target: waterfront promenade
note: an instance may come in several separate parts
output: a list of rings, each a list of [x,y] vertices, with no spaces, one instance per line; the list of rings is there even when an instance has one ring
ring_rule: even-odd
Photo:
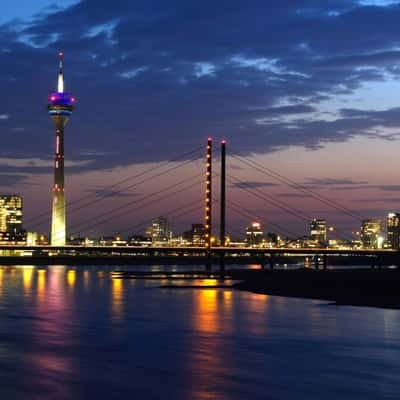
[[[385,249],[345,249],[323,248],[262,248],[240,247],[214,247],[209,250],[203,247],[153,247],[131,246],[20,246],[0,246],[0,263],[12,265],[41,264],[92,264],[103,265],[107,264],[128,265],[138,265],[167,264],[188,265],[209,263],[210,264],[259,264],[263,267],[268,267],[272,269],[278,264],[304,263],[305,266],[324,269],[330,264],[339,265],[364,265],[375,267],[389,265],[400,266],[400,251]]]

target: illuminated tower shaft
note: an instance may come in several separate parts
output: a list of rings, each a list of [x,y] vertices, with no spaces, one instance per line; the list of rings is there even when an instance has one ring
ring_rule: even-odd
[[[54,181],[53,191],[52,214],[51,243],[54,246],[61,246],[66,244],[66,212],[65,203],[64,180],[64,127],[67,122],[67,117],[58,116],[53,118],[56,128],[56,151],[55,158]]]
[[[54,172],[53,200],[52,209],[51,245],[56,246],[63,246],[66,242],[66,211],[64,185],[64,128],[73,110],[72,104],[75,100],[70,93],[64,92],[64,83],[62,66],[63,57],[63,53],[59,52],[59,62],[60,64],[58,78],[58,87],[56,92],[51,92],[49,96],[48,113],[51,117],[56,127],[56,148]]]

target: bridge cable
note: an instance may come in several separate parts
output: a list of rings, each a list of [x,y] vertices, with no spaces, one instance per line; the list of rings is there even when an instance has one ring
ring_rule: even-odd
[[[107,217],[100,220],[100,217],[104,214],[99,214],[95,217],[86,220],[75,226],[81,227],[83,225],[86,229],[98,226],[112,219],[117,215],[119,216],[123,215],[132,211],[133,210],[129,209],[121,213],[115,214],[115,212],[120,211],[128,207],[139,203],[138,207],[135,208],[135,211],[142,209],[151,205],[155,203],[175,195],[196,186],[204,180],[202,179],[201,181],[197,180],[193,182],[193,179],[200,177],[203,177],[203,174],[199,174],[190,177],[180,181],[173,185],[161,190],[158,190],[141,198],[142,199],[137,199],[108,211]],[[154,199],[149,202],[149,199],[164,192],[167,192],[189,181],[193,183],[179,190],[164,195],[160,197]],[[141,205],[139,204],[145,200],[145,204]],[[84,223],[91,222],[88,224]]]
[[[270,195],[266,194],[259,189],[251,189],[244,187],[236,187],[236,188],[249,193],[256,197],[257,197],[294,216],[297,218],[309,223],[312,218],[311,216],[307,215],[307,213],[302,212],[284,202],[276,200]],[[234,185],[241,181],[237,179],[233,180],[231,175],[228,175],[228,181]],[[347,240],[348,239],[346,235],[342,237]],[[340,229],[336,229],[337,232],[340,232]]]
[[[239,204],[235,203],[230,200],[227,200],[227,205],[238,214],[244,217],[254,219],[254,216],[256,220],[261,220],[260,216],[256,216],[243,209]],[[298,237],[302,235],[297,232],[296,232],[289,230],[281,225],[271,221],[267,219],[266,221],[269,225],[273,226],[278,229],[278,234],[279,232],[283,236],[290,237],[288,236],[294,235],[294,237]],[[265,219],[263,218],[262,218],[263,221]]]
[[[165,167],[170,164],[194,154],[204,147],[202,146],[188,152],[186,152],[163,163],[155,166],[149,169],[123,179],[113,184],[106,186],[99,191],[103,190],[105,192],[101,195],[97,194],[90,194],[77,199],[72,201],[68,203],[68,213],[73,212],[100,201],[118,194],[127,189],[128,188],[121,189],[112,193],[108,193],[105,191],[110,190],[127,182],[133,179],[139,178],[149,173]],[[181,164],[170,169],[163,173],[157,174],[146,179],[141,181],[140,184],[155,177],[158,177],[167,173],[199,158],[200,157],[193,158],[193,156],[190,160],[186,160]],[[25,220],[25,223],[29,223],[37,220],[43,217],[46,217],[46,221],[50,218],[50,214],[47,212],[45,212]],[[70,209],[70,205],[78,204],[84,201],[93,197],[93,196],[101,198],[97,199],[82,206]],[[130,185],[129,188],[130,188],[135,185]],[[41,225],[44,222],[40,222]]]
[[[242,157],[231,153],[230,156],[237,160],[254,169],[285,184],[293,189],[298,190],[304,193],[309,195],[314,198],[326,205],[344,213],[360,222],[363,218],[365,217],[357,213],[342,205],[338,202],[330,199],[280,174],[276,172],[271,169],[264,166],[255,161],[246,159]]]

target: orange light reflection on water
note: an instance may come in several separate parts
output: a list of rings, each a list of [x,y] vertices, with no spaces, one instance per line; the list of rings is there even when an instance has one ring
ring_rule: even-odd
[[[111,282],[112,282],[112,315],[114,320],[120,320],[122,319],[123,307],[123,279],[114,278]]]
[[[76,271],[71,269],[72,270],[68,270],[67,275],[67,282],[69,287],[72,288],[75,286],[76,280]]]
[[[74,329],[73,312],[71,305],[72,299],[71,290],[66,289],[74,286],[75,280],[75,270],[66,271],[64,266],[52,266],[47,269],[41,269],[37,270],[37,277],[36,284],[37,298],[36,313],[38,317],[34,321],[35,327],[33,330],[38,347],[38,350],[27,355],[31,359],[32,367],[43,372],[42,373],[56,377],[70,375],[78,368],[73,363],[70,358],[63,353],[48,351],[48,346],[53,346],[60,348],[71,346],[76,336]],[[57,379],[54,380],[48,379],[45,385],[46,389],[51,394],[51,398],[76,398],[76,394],[72,385],[59,385]]]
[[[46,270],[45,270],[42,269],[37,271],[37,297],[39,302],[41,302],[45,299],[46,281]]]
[[[89,271],[85,270],[83,273],[83,277],[84,287],[87,288],[88,288],[89,284],[89,280],[90,276],[89,275]]]
[[[97,281],[99,288],[102,288],[104,285],[105,272],[103,271],[97,271],[97,277],[98,277]]]
[[[32,266],[24,266],[23,269],[22,273],[23,283],[24,295],[28,297],[31,291],[32,284],[34,271],[34,267]]]
[[[217,381],[217,377],[225,374],[229,375],[234,367],[231,363],[232,357],[229,346],[226,346],[226,338],[231,336],[236,331],[241,329],[244,324],[247,331],[255,335],[261,336],[265,335],[267,328],[268,296],[246,293],[235,292],[231,290],[211,289],[205,289],[193,292],[194,300],[193,325],[194,332],[191,347],[191,355],[189,369],[193,380],[188,398],[203,399],[221,399],[220,394],[215,387],[211,388],[209,384]],[[235,302],[244,302],[247,309],[245,314],[236,315],[234,306]]]
[[[268,326],[267,321],[266,314],[268,310],[268,304],[270,297],[267,295],[262,294],[246,293],[241,294],[244,296],[243,301],[245,301],[248,311],[243,317],[245,321],[247,329],[250,333],[259,336],[264,336],[267,332]]]
[[[221,293],[223,293],[223,301],[224,307],[225,309],[229,309],[229,312],[232,308],[232,291],[229,290],[225,290]]]
[[[205,289],[196,292],[196,311],[194,321],[195,328],[200,331],[212,333],[217,332],[219,328],[219,323],[217,311],[217,289]]]
[[[191,385],[191,391],[187,398],[204,399],[220,399],[220,394],[210,390],[210,383],[215,382],[215,377],[224,372],[229,371],[229,353],[225,347],[221,346],[221,339],[227,334],[231,333],[233,329],[232,306],[233,298],[231,290],[211,289],[201,289],[193,292],[194,300],[193,325],[194,332],[191,347],[191,356],[189,368],[193,381]]]

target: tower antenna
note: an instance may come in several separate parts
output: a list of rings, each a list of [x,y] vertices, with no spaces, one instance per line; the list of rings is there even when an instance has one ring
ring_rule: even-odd
[[[58,90],[56,90],[60,93],[63,93],[64,91],[64,87],[63,68],[63,52],[61,51],[59,51],[59,64],[58,83]]]

